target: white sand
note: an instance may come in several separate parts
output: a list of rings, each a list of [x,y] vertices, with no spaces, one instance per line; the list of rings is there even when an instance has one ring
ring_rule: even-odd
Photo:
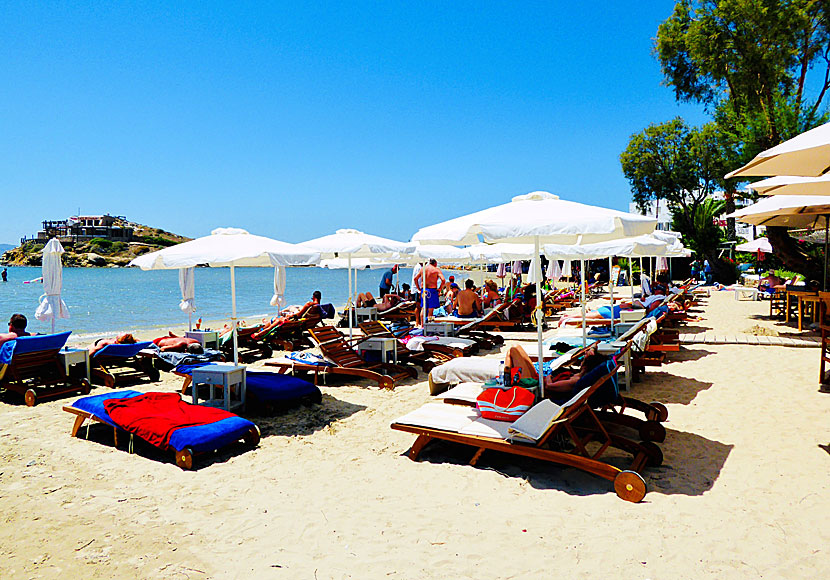
[[[415,437],[389,429],[389,422],[429,400],[427,382],[410,382],[389,393],[367,385],[324,387],[324,404],[269,418],[254,418],[264,434],[260,447],[252,452],[233,449],[197,461],[198,470],[180,471],[165,454],[142,448],[137,456],[112,447],[111,430],[91,429],[89,441],[67,435],[73,418],[60,410],[67,400],[42,403],[33,408],[0,402],[0,578],[370,578],[821,578],[830,576],[830,454],[818,445],[830,443],[830,396],[817,393],[818,349],[700,344],[673,354],[672,361],[633,386],[632,397],[665,402],[669,409],[663,466],[644,473],[650,491],[640,505],[619,500],[608,482],[573,469],[489,454],[474,468],[467,465],[469,451],[440,443],[427,447],[417,464],[404,455]],[[712,295],[699,326],[726,333],[744,332],[756,323],[792,333],[793,329],[747,317],[768,313],[767,303],[737,302],[726,292]],[[180,382],[168,377],[151,390],[173,390]]]

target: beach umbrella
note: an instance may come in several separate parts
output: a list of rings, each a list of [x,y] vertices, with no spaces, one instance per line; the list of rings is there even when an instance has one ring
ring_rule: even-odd
[[[559,263],[559,260],[555,258],[550,258],[547,273],[547,278],[553,282],[553,284],[559,281],[562,275],[562,270]]]
[[[352,286],[352,260],[359,258],[395,258],[412,252],[414,245],[365,233],[355,229],[339,229],[335,233],[303,242],[304,246],[312,248],[320,253],[322,259],[332,259],[343,258],[347,261],[349,292],[349,300],[347,306],[347,312],[349,312],[354,301],[354,296]],[[349,313],[349,337],[352,337],[352,317]]]
[[[740,168],[727,174],[724,178],[759,176],[791,175],[816,177],[826,174],[830,168],[830,123],[826,123],[758,154],[752,161]]]
[[[768,238],[757,238],[755,240],[734,246],[735,251],[744,252],[757,253],[755,252],[770,253],[773,251]]]
[[[754,191],[761,195],[806,195],[813,196],[830,195],[830,175],[825,175],[818,177],[810,177],[787,175],[780,175],[772,177],[746,185],[747,189]]]
[[[62,286],[62,267],[61,256],[65,251],[57,238],[51,238],[43,249],[42,254],[42,277],[45,294],[41,298],[40,303],[35,313],[35,318],[43,322],[51,320],[52,333],[55,333],[56,318],[68,319],[70,316],[68,307],[61,298]]]
[[[547,192],[537,191],[515,197],[508,203],[486,209],[420,229],[411,239],[420,243],[461,244],[477,244],[480,236],[486,242],[534,243],[533,260],[539,262],[542,243],[579,244],[596,242],[651,233],[655,228],[657,219],[564,200]],[[536,282],[537,308],[535,313],[540,374],[543,357],[542,333],[543,311],[541,300],[541,279]],[[585,306],[582,300],[583,318]]]
[[[192,330],[192,313],[196,310],[195,305],[195,267],[183,268],[179,270],[179,283],[182,299],[179,306],[182,311],[188,313],[189,325],[189,330]]]
[[[503,279],[506,275],[506,265],[504,262],[500,262],[497,267],[496,273],[496,277]]]
[[[819,221],[824,222],[823,216],[830,214],[830,198],[823,196],[802,196],[789,195],[785,196],[772,196],[763,198],[754,204],[740,209],[724,217],[729,218],[734,218],[753,225],[776,226],[781,226],[793,228],[814,227]]]
[[[286,287],[287,280],[286,271],[284,266],[276,266],[274,270],[274,293],[270,301],[270,305],[277,308],[277,315],[279,315],[285,304],[284,296]]]
[[[305,247],[251,234],[244,229],[234,228],[216,228],[209,235],[137,257],[127,265],[140,267],[142,270],[190,268],[199,265],[207,265],[213,267],[229,267],[232,303],[232,315],[231,319],[233,340],[234,364],[238,364],[235,267],[268,267],[317,264],[320,259],[320,253]]]

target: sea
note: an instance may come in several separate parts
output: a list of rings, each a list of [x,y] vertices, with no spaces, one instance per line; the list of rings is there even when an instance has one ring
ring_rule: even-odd
[[[145,271],[135,268],[64,268],[62,298],[69,308],[70,318],[57,320],[56,331],[73,331],[72,339],[92,338],[113,333],[157,328],[161,330],[188,328],[188,315],[179,309],[180,295],[177,270],[161,270]],[[51,333],[51,322],[40,322],[33,317],[44,290],[40,282],[30,282],[41,276],[41,267],[9,267],[7,283],[0,282],[0,318],[7,317],[0,325],[0,331],[5,332],[7,319],[16,312],[26,315],[29,321],[28,330],[33,333]],[[314,290],[321,290],[323,303],[331,303],[341,312],[349,298],[347,270],[309,267],[287,267],[286,304],[305,304]],[[196,268],[195,276],[196,312],[192,314],[193,324],[200,317],[205,323],[230,320],[232,307],[231,300],[230,268]],[[274,270],[270,268],[235,268],[237,317],[253,321],[276,314],[276,308],[270,305],[273,289]],[[370,291],[376,296],[383,269],[353,271],[358,292]],[[411,283],[412,269],[402,267],[398,276],[401,283]]]

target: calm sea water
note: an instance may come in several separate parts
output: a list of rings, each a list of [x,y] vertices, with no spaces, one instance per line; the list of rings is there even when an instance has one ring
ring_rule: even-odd
[[[72,330],[75,335],[90,335],[155,327],[187,327],[187,315],[177,308],[181,298],[178,283],[178,272],[174,270],[143,271],[135,268],[63,268],[63,296],[72,318],[57,321],[57,331]],[[38,321],[33,316],[43,292],[42,284],[23,282],[42,276],[40,267],[8,267],[8,283],[0,283],[0,329],[5,330],[9,315],[17,312],[25,314],[29,320],[29,330],[33,332],[50,332],[51,324]],[[348,295],[348,276],[346,270],[331,270],[320,268],[287,268],[286,304],[302,304],[309,300],[313,291],[318,289],[323,293],[323,303],[331,302],[339,309],[345,305]],[[226,268],[197,268],[195,277],[196,307],[193,320],[201,317],[204,321],[230,319],[231,311],[230,271]],[[239,318],[252,318],[277,312],[269,304],[273,291],[273,268],[236,268],[237,309]],[[363,270],[356,273],[358,291],[370,291],[376,295],[383,270]],[[400,282],[411,282],[411,269],[401,268]]]

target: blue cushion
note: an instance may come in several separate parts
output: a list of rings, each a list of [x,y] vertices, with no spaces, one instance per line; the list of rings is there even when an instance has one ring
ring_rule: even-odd
[[[309,396],[317,398],[322,396],[321,392],[318,387],[311,383],[293,376],[271,372],[255,371],[246,371],[246,390],[261,403],[278,402],[291,402]]]
[[[48,335],[40,335],[20,337],[5,343],[0,348],[0,364],[9,364],[15,354],[23,354],[31,352],[35,352],[51,350],[57,350],[63,348],[71,332],[66,330],[66,332]]]
[[[147,341],[149,342],[139,342],[132,344],[110,344],[98,351],[93,355],[93,359],[100,356],[111,356],[121,358],[129,358],[136,355],[140,351],[152,345],[154,343]]]
[[[108,392],[103,394],[83,397],[75,401],[71,406],[75,408],[89,413],[102,420],[113,427],[117,427],[110,418],[104,406],[104,402],[108,400],[129,398],[144,394],[134,390],[122,390],[118,391]]]

